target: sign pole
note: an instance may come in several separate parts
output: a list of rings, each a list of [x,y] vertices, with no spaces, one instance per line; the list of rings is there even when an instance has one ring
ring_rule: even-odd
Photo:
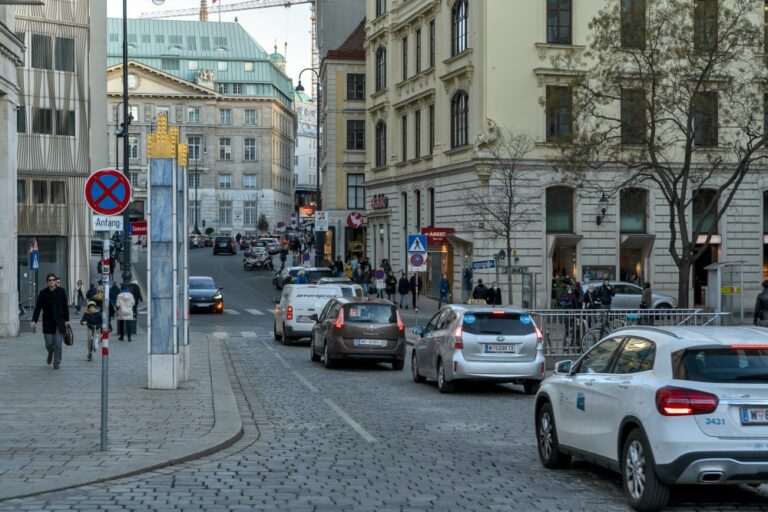
[[[109,309],[110,265],[110,242],[109,231],[103,231],[104,245],[104,252],[102,262],[102,284],[104,288],[104,298],[102,304],[102,331],[101,335],[102,343],[102,363],[101,386],[101,406],[100,447],[101,451],[107,451],[108,401],[108,381],[109,329]]]

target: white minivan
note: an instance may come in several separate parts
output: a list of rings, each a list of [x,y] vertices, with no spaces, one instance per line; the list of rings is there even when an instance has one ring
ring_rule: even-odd
[[[319,315],[327,303],[334,297],[360,297],[365,296],[362,287],[357,284],[343,284],[318,285],[312,284],[293,284],[285,285],[281,296],[276,302],[274,326],[274,339],[286,344],[304,337],[311,337],[314,321],[311,319],[312,315]]]

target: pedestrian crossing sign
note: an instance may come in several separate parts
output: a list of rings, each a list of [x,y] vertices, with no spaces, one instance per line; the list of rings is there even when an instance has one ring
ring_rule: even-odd
[[[408,252],[413,253],[427,253],[427,246],[426,235],[412,234],[408,234]]]

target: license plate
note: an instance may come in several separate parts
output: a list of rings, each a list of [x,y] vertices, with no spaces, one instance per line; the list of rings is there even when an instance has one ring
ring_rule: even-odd
[[[743,425],[768,425],[768,407],[741,407],[741,421]]]
[[[303,323],[313,323],[314,321],[308,316],[299,316],[298,318],[298,322]]]
[[[517,349],[517,346],[513,344],[485,344],[485,353],[516,353]]]
[[[193,303],[194,306],[203,307],[209,307],[213,304],[212,303],[198,302],[197,303]]]
[[[356,346],[382,346],[386,345],[386,341],[378,339],[355,339],[354,342]]]

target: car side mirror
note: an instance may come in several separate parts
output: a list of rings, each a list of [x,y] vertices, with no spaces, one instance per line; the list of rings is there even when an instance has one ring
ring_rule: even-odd
[[[278,297],[274,297],[273,296],[272,301],[274,304],[278,304],[280,302],[280,298]]]
[[[412,329],[413,334],[423,337],[424,333],[424,328],[420,326],[417,326]]]
[[[565,360],[557,363],[555,366],[554,374],[559,375],[570,375],[572,371],[573,367],[573,360]]]
[[[311,314],[309,318],[315,322],[318,322],[318,315],[316,314]]]

